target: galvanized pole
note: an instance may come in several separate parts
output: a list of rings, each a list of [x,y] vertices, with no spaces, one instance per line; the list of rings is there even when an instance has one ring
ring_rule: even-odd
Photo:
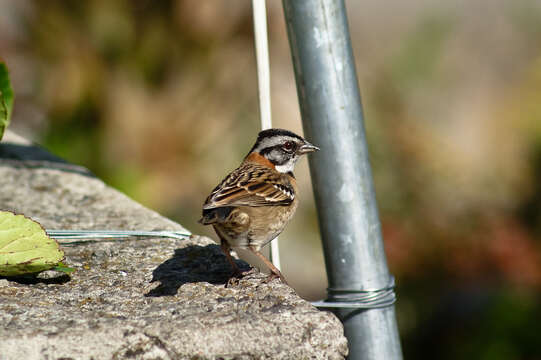
[[[349,33],[344,0],[283,0],[284,9],[295,72],[304,130],[307,138],[322,149],[309,158],[325,255],[325,259],[329,283],[329,301],[349,299],[354,300],[355,294],[369,294],[375,290],[386,289],[392,281],[386,262],[365,136],[361,103]],[[349,359],[397,360],[402,358],[394,305],[366,310],[340,309],[335,312],[343,322],[350,350]]]

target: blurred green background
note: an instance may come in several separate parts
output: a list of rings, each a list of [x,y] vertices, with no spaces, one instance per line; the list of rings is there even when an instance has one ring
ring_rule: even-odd
[[[397,279],[397,312],[404,353],[410,359],[541,359],[541,2],[532,0],[412,1],[346,1],[365,112],[371,157],[389,266]],[[87,167],[111,185],[149,207],[177,221],[195,233],[216,235],[196,222],[206,195],[228,171],[234,169],[249,149],[259,128],[256,78],[250,1],[202,0],[159,1],[142,0],[46,1],[5,0],[0,2],[0,55],[8,64],[17,98],[10,129],[39,143],[60,156]],[[307,299],[323,298],[327,284],[306,159],[300,162],[296,171],[301,190],[301,209],[280,239],[285,277]],[[274,126],[302,132],[291,62],[280,1],[268,1]]]

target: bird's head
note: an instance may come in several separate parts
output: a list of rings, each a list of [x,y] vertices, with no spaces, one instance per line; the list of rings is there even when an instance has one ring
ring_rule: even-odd
[[[292,173],[296,162],[302,155],[319,150],[318,147],[310,143],[301,137],[287,130],[281,129],[268,129],[260,132],[256,141],[249,154],[257,153],[269,160],[275,167],[280,173]]]

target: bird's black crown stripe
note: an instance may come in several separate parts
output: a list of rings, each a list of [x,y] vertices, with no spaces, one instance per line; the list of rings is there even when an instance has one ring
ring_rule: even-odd
[[[284,129],[272,128],[273,129],[269,129],[261,131],[258,135],[258,137],[257,141],[258,143],[261,139],[276,136],[287,136],[299,139],[300,140],[304,140],[303,138],[296,134],[290,131]]]
[[[249,153],[251,153],[260,143],[263,139],[272,137],[277,136],[286,136],[298,139],[302,141],[304,141],[304,139],[300,136],[290,131],[283,129],[276,128],[272,128],[270,129],[264,130],[259,133],[256,142],[251,149]]]

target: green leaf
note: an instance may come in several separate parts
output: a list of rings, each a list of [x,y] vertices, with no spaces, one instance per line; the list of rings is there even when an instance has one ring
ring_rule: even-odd
[[[40,224],[22,215],[17,215],[11,212],[5,211],[0,211],[0,276],[16,276],[31,273],[35,273],[54,268],[64,257],[64,253],[60,249],[56,240],[49,238]]]
[[[2,139],[4,132],[8,125],[10,121],[13,106],[14,98],[14,93],[11,86],[9,76],[8,70],[6,65],[0,58],[0,140]]]
[[[56,266],[51,269],[53,270],[63,272],[69,274],[75,271],[75,268],[72,268],[67,266],[61,262],[59,262]]]

